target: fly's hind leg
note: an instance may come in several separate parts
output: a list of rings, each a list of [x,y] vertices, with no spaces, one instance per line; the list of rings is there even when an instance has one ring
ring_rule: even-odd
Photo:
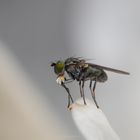
[[[97,82],[97,81],[94,82],[93,91],[93,96],[92,96],[94,101],[97,108],[99,108],[99,107],[96,100],[95,94],[95,90]]]
[[[92,97],[97,108],[99,108],[99,107],[96,100],[95,94],[95,90],[97,82],[97,81],[94,82],[93,91],[92,88],[92,80],[90,80],[90,85],[89,86],[91,93]]]

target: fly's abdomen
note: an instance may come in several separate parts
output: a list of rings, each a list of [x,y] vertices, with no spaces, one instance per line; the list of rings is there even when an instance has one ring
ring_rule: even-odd
[[[97,81],[99,82],[103,82],[107,81],[108,78],[106,73],[102,70],[101,74],[97,77]]]
[[[98,82],[105,82],[107,79],[107,74],[101,69],[94,68],[92,67],[88,67],[84,73],[84,75],[86,78],[86,80],[91,80],[95,81],[96,80]]]

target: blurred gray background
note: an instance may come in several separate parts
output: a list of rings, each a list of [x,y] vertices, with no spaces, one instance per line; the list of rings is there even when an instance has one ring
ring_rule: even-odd
[[[96,63],[102,65],[124,70],[128,71],[132,74],[129,76],[125,76],[108,72],[109,81],[103,84],[98,84],[96,89],[97,97],[100,106],[108,118],[112,126],[116,131],[121,139],[133,140],[131,139],[139,140],[140,136],[139,129],[140,131],[140,111],[139,107],[140,89],[139,90],[140,76],[139,72],[140,70],[140,15],[140,1],[136,0],[119,0],[114,1],[108,0],[104,1],[90,0],[31,0],[0,0],[0,40],[8,45],[10,50],[14,54],[30,77],[44,93],[43,97],[50,100],[52,106],[62,123],[70,130],[68,135],[82,139],[82,137],[75,126],[69,112],[66,110],[67,100],[67,94],[64,89],[61,88],[55,83],[56,77],[50,66],[50,62],[59,59],[64,59],[71,56],[80,56],[91,59],[90,62]],[[69,85],[74,99],[78,98],[80,94],[74,94],[79,92],[78,84],[75,82]],[[88,84],[86,88],[87,92],[86,97],[92,99],[88,90]]]

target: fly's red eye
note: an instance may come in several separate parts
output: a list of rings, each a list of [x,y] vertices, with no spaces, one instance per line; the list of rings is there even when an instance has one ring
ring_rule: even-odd
[[[52,67],[56,65],[56,63],[52,63],[51,65]]]

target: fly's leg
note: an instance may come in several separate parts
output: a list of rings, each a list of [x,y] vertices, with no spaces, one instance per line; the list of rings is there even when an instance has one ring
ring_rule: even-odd
[[[71,99],[69,95],[68,96],[68,103],[67,108],[71,107],[70,106],[70,99]]]
[[[92,80],[90,80],[90,85],[89,86],[91,93],[92,97],[93,97],[92,84]]]
[[[92,88],[92,80],[90,80],[90,85],[89,86],[93,100],[94,100],[95,104],[97,107],[98,109],[99,107],[96,101],[95,94],[96,80],[93,87],[93,91]]]
[[[70,83],[74,81],[73,79],[66,79],[65,77],[65,84],[66,84]]]
[[[83,97],[82,95],[84,103],[86,105],[85,97],[84,92],[84,86],[85,80],[83,80],[82,87],[82,93]]]
[[[74,102],[69,90],[69,88],[67,88],[63,82],[62,82],[61,86],[64,87],[68,94],[68,106],[67,107],[71,106],[70,105],[70,101],[71,99],[72,103]]]
[[[80,91],[81,97],[83,97],[84,104],[86,105],[85,97],[84,90],[84,85],[85,81],[84,72],[81,72],[79,76],[79,81]],[[81,85],[81,81],[82,83],[82,88]]]
[[[97,108],[99,108],[99,107],[96,100],[95,95],[95,90],[97,82],[96,80],[94,83],[92,96],[93,99]]]
[[[83,96],[81,85],[81,79],[79,82],[80,94],[82,98]]]

